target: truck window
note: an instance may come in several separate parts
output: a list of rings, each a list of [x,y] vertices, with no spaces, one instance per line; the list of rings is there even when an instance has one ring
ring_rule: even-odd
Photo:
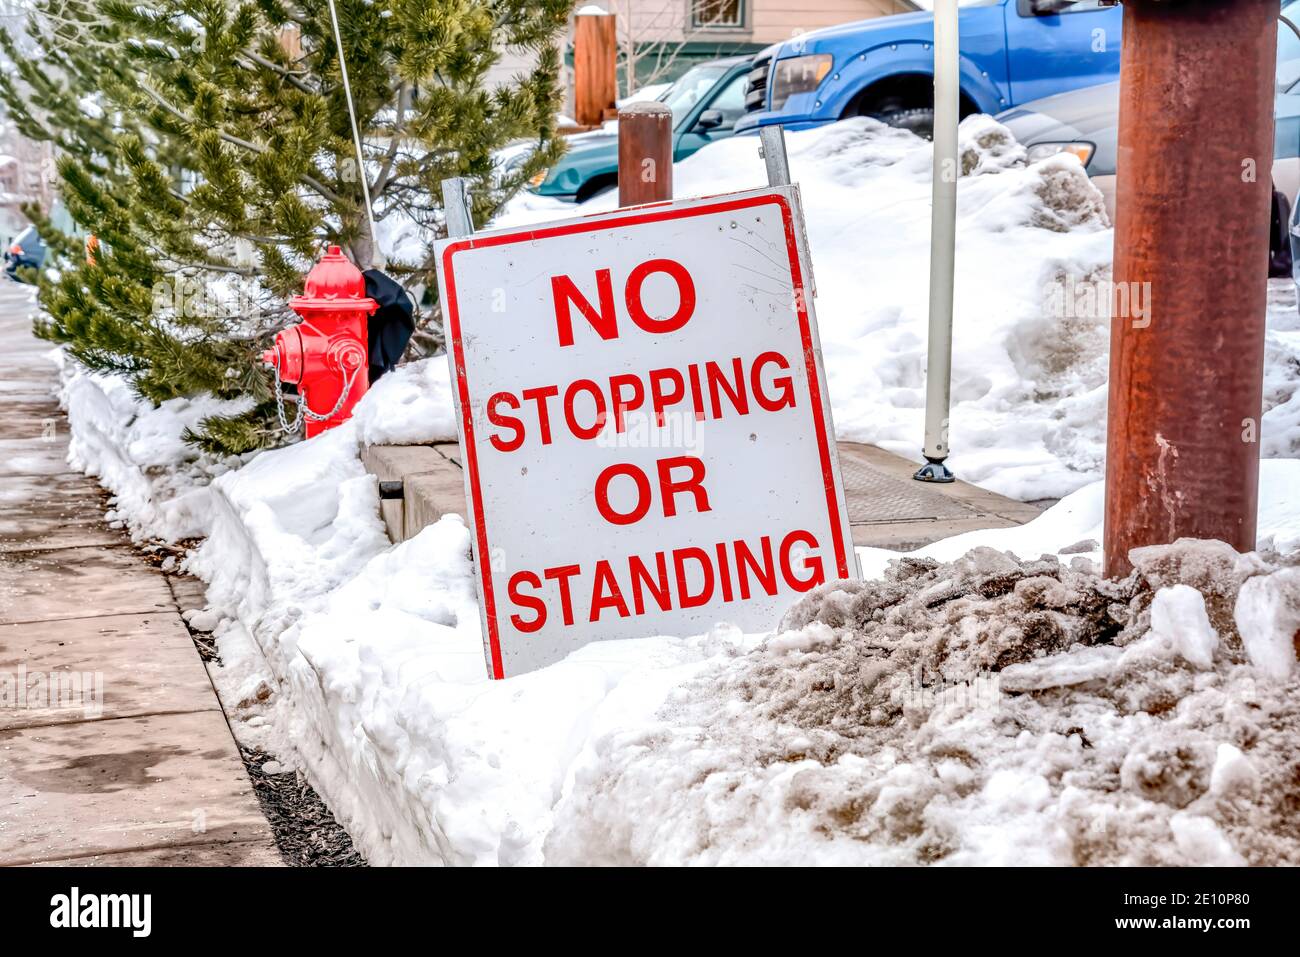
[[[724,116],[724,122],[719,126],[714,128],[715,131],[731,130],[737,121],[745,112],[745,90],[748,77],[747,73],[741,73],[731,79],[708,104],[707,109],[720,111]]]
[[[1018,10],[1021,16],[1050,16],[1097,11],[1108,8],[1102,5],[1101,0],[1018,0]]]

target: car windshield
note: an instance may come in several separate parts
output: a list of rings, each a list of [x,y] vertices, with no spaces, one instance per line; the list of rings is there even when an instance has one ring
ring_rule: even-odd
[[[30,246],[33,246],[38,240],[36,230],[34,226],[29,225],[18,234],[13,241],[13,244],[20,246],[26,249]]]
[[[693,68],[676,81],[661,97],[661,101],[670,107],[673,117],[673,125],[675,129],[713,88],[719,80],[727,71],[727,67],[719,65],[706,65]]]

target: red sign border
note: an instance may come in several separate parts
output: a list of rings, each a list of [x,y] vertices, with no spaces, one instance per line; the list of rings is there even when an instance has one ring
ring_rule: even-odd
[[[614,229],[775,204],[781,212],[793,283],[817,441],[839,578],[850,578],[848,558],[823,405],[821,389],[792,210],[785,196],[767,194],[685,207],[647,206],[645,213],[628,215],[611,222],[596,215],[589,221],[574,221],[554,226],[466,238],[447,245],[442,252],[448,332],[454,358],[456,385],[460,403],[463,446],[478,549],[478,565],[483,584],[484,615],[491,652],[492,678],[505,679],[501,652],[485,517],[483,507],[471,406],[456,292],[453,256],[459,252],[607,229]]]

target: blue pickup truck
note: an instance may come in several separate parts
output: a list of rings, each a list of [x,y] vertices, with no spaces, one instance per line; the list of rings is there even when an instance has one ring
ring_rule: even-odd
[[[746,92],[746,114],[736,125],[737,134],[767,124],[783,124],[792,129],[803,129],[850,117],[867,115],[929,137],[933,126],[933,14],[924,12],[890,16],[805,33],[761,52],[753,63]],[[1104,0],[976,0],[960,8],[962,116],[978,112],[996,114],[1021,103],[1118,79],[1122,9]]]

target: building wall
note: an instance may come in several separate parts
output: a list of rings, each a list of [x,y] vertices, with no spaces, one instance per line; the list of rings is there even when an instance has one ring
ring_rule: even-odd
[[[807,31],[917,9],[910,0],[744,0],[742,27],[696,27],[691,19],[692,0],[607,0],[601,5],[619,18],[617,32],[620,48],[619,88],[623,95],[627,95],[626,52],[629,46],[635,45],[638,85],[673,80],[695,63],[724,56],[755,52],[763,47]]]
[[[35,203],[47,212],[51,211],[54,198],[54,170],[51,144],[31,142],[20,135],[12,124],[0,117],[0,240],[8,240],[28,223],[21,211],[23,203]]]
[[[896,13],[914,11],[914,5],[900,0],[805,0],[799,3],[788,0],[749,0],[753,41],[768,44],[783,41],[800,32]]]
[[[516,76],[530,72],[533,68],[536,61],[536,54],[530,51],[524,51],[507,49],[502,52],[501,58],[487,74],[488,85],[495,86],[510,82]]]
[[[620,39],[629,34],[639,43],[727,40],[768,44],[787,39],[796,33],[915,9],[915,5],[907,0],[744,0],[745,25],[739,29],[716,27],[694,28],[689,17],[692,0],[605,0],[604,8],[621,18],[618,29]]]
[[[636,86],[672,81],[696,63],[727,56],[757,52],[761,48],[811,30],[918,9],[911,0],[744,0],[744,25],[738,28],[694,27],[691,21],[692,0],[600,0],[598,6],[618,17],[616,30],[619,46],[618,88],[622,97],[628,95],[627,51],[635,49]],[[565,51],[565,112],[572,113],[572,32],[570,28]]]

